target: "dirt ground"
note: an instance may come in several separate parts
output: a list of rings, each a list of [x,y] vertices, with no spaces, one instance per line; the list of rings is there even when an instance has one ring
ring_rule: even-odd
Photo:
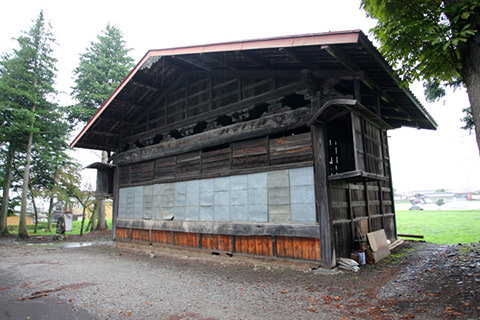
[[[0,238],[0,319],[46,319],[59,318],[84,319],[366,319],[480,319],[480,243],[449,246],[418,242],[407,242],[393,252],[391,256],[376,264],[363,266],[359,272],[313,269],[311,264],[292,263],[194,253],[184,250],[163,249],[152,252],[138,252],[116,248],[114,242],[108,240],[108,234],[90,234],[83,237],[70,237],[68,241],[51,244],[50,238],[32,239],[30,243],[18,242],[11,238]]]

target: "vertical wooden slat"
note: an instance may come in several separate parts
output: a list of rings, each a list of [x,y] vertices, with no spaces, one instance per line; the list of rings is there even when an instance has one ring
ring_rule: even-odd
[[[130,234],[130,229],[126,228],[117,228],[116,231],[116,237],[121,240],[129,240],[131,239]]]
[[[315,239],[296,237],[290,237],[276,236],[276,255],[279,257],[290,258],[319,261],[321,260],[321,252],[320,243],[319,239]]]

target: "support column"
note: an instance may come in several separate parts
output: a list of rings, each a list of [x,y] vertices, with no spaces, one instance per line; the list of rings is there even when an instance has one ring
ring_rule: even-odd
[[[311,128],[314,162],[315,197],[317,220],[319,224],[320,232],[321,265],[325,267],[334,267],[336,263],[335,247],[333,227],[331,212],[329,207],[328,182],[328,173],[326,133],[326,128],[320,125],[314,124]]]
[[[120,169],[121,168],[117,167],[114,169],[113,180],[113,196],[112,217],[112,240],[116,240],[117,218],[118,218],[119,196],[119,183]]]

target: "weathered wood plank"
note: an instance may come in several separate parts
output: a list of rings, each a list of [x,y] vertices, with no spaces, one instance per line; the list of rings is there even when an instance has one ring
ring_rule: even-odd
[[[157,243],[170,244],[172,243],[172,235],[170,231],[154,230],[152,230],[152,243],[157,242]]]
[[[150,236],[149,230],[139,229],[132,229],[132,240],[136,240],[145,241],[151,242],[150,241],[149,234]]]
[[[317,220],[319,223],[320,230],[321,260],[323,265],[327,267],[333,267],[336,263],[336,259],[332,218],[332,213],[329,207],[328,184],[328,170],[326,148],[326,139],[325,128],[318,125],[313,125],[311,128],[313,143],[314,164],[315,188],[315,193],[317,216]]]
[[[271,164],[284,163],[305,161],[313,159],[312,142],[310,133],[297,134],[299,135],[283,137],[281,138],[271,139],[269,143],[269,153]]]
[[[126,228],[117,228],[116,233],[117,239],[122,240],[130,240],[130,229]]]
[[[208,234],[237,235],[242,236],[264,235],[273,236],[271,235],[284,236],[295,236],[311,238],[319,238],[319,225],[315,223],[309,224],[302,224],[298,223],[294,224],[253,223],[214,222],[190,221],[171,220],[167,221],[163,220],[148,220],[126,219],[118,219],[118,228],[133,228],[181,232],[190,232]]]
[[[230,83],[224,81],[219,84],[221,87],[214,87],[212,90],[212,97],[210,100],[214,109],[209,112],[186,118],[178,117],[178,113],[173,121],[169,121],[167,125],[162,127],[157,128],[132,135],[127,138],[126,143],[133,143],[139,140],[147,139],[161,133],[167,132],[173,128],[180,128],[202,121],[211,120],[221,115],[230,113],[251,106],[296,92],[303,89],[304,84],[301,80],[281,87],[257,94],[238,101],[237,92],[237,79],[232,79]],[[233,85],[231,92],[227,92],[222,87],[228,87]],[[231,96],[233,99],[225,99]],[[226,92],[220,95],[219,92]],[[169,110],[172,108],[169,105]],[[181,110],[185,109],[182,106]]]
[[[124,152],[117,155],[117,164],[122,165],[180,154],[209,147],[257,137],[281,132],[299,127],[305,124],[308,119],[310,112],[309,108],[305,107],[272,115],[249,121],[238,123],[189,136],[177,140],[173,140],[142,148]]]

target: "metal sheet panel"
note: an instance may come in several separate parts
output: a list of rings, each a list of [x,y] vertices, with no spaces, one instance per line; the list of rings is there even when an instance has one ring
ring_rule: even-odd
[[[247,189],[247,175],[234,175],[236,176],[231,176],[230,179],[231,190],[243,190]]]
[[[303,168],[290,169],[290,190],[291,212],[291,222],[316,222],[316,214],[313,172],[313,167],[307,167]]]
[[[118,210],[118,217],[121,218],[128,218],[127,200],[128,190],[130,188],[120,188],[119,191]]]
[[[143,200],[142,211],[143,219],[152,219],[153,215],[153,187],[154,186],[150,185],[148,186],[144,186],[143,189]]]
[[[213,207],[214,213],[213,220],[218,221],[228,221],[232,220],[230,214],[230,206],[228,205],[215,205],[215,207]]]

